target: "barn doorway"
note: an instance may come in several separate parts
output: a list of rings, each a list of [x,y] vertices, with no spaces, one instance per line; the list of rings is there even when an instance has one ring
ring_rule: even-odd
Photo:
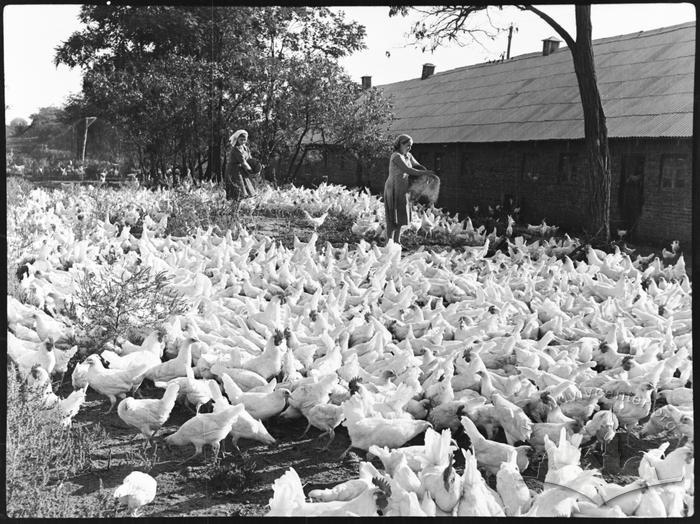
[[[630,154],[623,156],[622,163],[619,198],[620,211],[622,222],[622,228],[627,231],[626,239],[631,240],[635,234],[642,211],[644,200],[643,196],[645,156],[641,154]]]

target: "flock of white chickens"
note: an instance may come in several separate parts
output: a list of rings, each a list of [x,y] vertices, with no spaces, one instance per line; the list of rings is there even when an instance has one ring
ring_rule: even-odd
[[[8,295],[8,355],[31,384],[42,392],[45,409],[59,409],[66,427],[79,411],[88,387],[104,396],[122,419],[150,443],[179,401],[197,413],[163,441],[169,446],[194,446],[194,459],[208,444],[217,456],[225,438],[276,442],[264,425],[271,417],[302,418],[332,441],[339,426],[345,427],[353,448],[380,458],[383,470],[361,461],[358,479],[305,495],[298,475],[292,468],[274,483],[269,515],[321,516],[366,515],[688,516],[693,513],[692,294],[681,256],[674,266],[588,248],[587,262],[573,262],[565,256],[579,245],[574,239],[527,242],[521,237],[505,239],[508,252],[486,257],[492,234],[434,209],[417,215],[427,236],[441,230],[474,245],[454,250],[405,252],[391,242],[382,248],[361,239],[355,248],[319,245],[317,233],[288,249],[265,236],[198,229],[187,237],[166,236],[170,197],[167,191],[100,189],[99,197],[113,206],[111,216],[96,216],[95,189],[65,191],[34,189],[20,205],[8,208],[8,241],[11,246],[26,242],[23,254],[34,259],[21,283],[27,304]],[[190,306],[189,313],[171,318],[137,345],[125,339],[78,364],[71,375],[74,392],[64,400],[54,394],[50,376],[63,373],[76,350],[57,349],[74,331],[66,312],[78,276],[86,271],[99,272],[108,258],[118,270],[132,273],[139,264],[168,272]],[[382,203],[372,195],[325,184],[318,189],[267,190],[243,203],[244,208],[302,209],[314,217],[327,212],[354,218],[353,234],[376,239],[382,230]],[[664,456],[668,443],[643,454],[636,481],[626,487],[604,481],[600,471],[580,468],[581,446],[607,446],[617,433],[670,438],[683,444]],[[155,479],[135,471],[115,493],[135,514],[156,496]],[[520,477],[534,454],[548,455],[544,490],[535,494]],[[145,379],[164,391],[159,399],[139,398],[138,390]],[[471,442],[468,450],[456,446],[452,436],[465,433]],[[463,454],[464,473],[456,474],[455,455]],[[222,197],[211,190],[197,189],[202,199]],[[424,445],[404,446],[423,433]],[[212,413],[199,413],[201,406],[213,401]],[[143,231],[137,239],[129,230],[138,223]],[[490,475],[496,475],[495,491],[485,481]]]

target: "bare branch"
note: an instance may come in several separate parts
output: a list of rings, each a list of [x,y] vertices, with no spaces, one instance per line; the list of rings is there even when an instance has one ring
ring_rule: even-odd
[[[540,10],[531,5],[518,5],[517,8],[526,11],[530,11],[537,15],[551,26],[562,38],[565,41],[572,53],[574,52],[576,45],[575,41],[567,31],[548,15]]]

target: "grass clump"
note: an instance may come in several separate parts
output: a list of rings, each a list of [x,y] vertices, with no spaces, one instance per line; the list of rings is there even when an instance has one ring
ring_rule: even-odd
[[[91,469],[90,453],[92,444],[100,437],[100,426],[89,428],[72,426],[68,428],[62,427],[60,414],[55,410],[42,410],[41,405],[41,396],[20,378],[14,365],[10,364],[7,369],[7,422],[6,453],[6,486],[7,516],[14,518],[32,517],[50,518],[70,516],[76,509],[70,501],[65,482]],[[82,508],[89,513],[90,508]]]

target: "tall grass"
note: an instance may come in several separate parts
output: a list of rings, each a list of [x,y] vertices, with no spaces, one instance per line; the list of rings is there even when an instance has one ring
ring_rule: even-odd
[[[18,375],[15,367],[10,363],[7,370],[7,425],[6,448],[6,488],[7,516],[14,518],[49,518],[73,516],[98,516],[105,504],[80,506],[71,501],[65,482],[91,470],[90,450],[93,442],[104,437],[102,427],[84,428],[78,427],[62,428],[60,414],[53,410],[42,410],[40,397]]]

